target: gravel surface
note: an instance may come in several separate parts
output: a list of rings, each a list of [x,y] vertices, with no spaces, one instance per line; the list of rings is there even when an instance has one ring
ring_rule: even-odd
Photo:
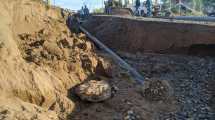
[[[173,113],[159,113],[158,118],[156,119],[163,120],[215,120],[215,113],[214,109],[215,103],[214,99],[215,95],[215,58],[209,57],[197,57],[181,55],[153,55],[155,54],[136,55],[122,54],[121,52],[121,56],[129,63],[138,70],[144,75],[149,78],[154,78],[159,79],[166,80],[170,82],[174,92],[174,96],[176,97],[179,107],[177,111]]]

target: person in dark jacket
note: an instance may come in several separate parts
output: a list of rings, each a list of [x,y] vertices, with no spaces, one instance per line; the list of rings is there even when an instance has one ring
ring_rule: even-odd
[[[136,10],[136,14],[139,15],[139,9],[141,2],[140,4],[140,0],[136,0],[135,6]]]
[[[83,10],[84,12],[84,16],[87,17],[89,16],[89,10],[87,6],[85,5]]]
[[[112,13],[113,1],[114,0],[108,0],[107,5],[108,5],[107,9],[107,13],[110,14]]]
[[[80,32],[79,27],[79,23],[77,19],[77,15],[76,14],[72,15],[70,12],[68,18],[66,22],[67,22],[67,25],[70,30],[71,31],[75,33],[79,33]]]
[[[147,12],[147,16],[152,16],[152,0],[147,0],[146,2]]]

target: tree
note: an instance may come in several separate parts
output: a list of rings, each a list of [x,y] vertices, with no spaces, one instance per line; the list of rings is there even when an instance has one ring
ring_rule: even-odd
[[[199,11],[202,11],[203,3],[204,0],[196,0],[196,8],[195,9]]]
[[[171,0],[160,0],[163,2],[163,6],[166,8],[172,7],[171,6]]]
[[[170,11],[176,14],[183,12],[184,15],[202,15],[203,1],[206,1],[204,0],[181,0],[182,4],[183,4],[185,5],[181,5],[177,4],[179,3],[179,0],[162,0],[163,4],[164,11],[165,10],[172,10]],[[181,11],[182,10],[184,11]]]
[[[122,0],[119,0],[119,6],[122,7],[123,6],[122,3],[123,5]]]
[[[93,13],[98,13],[96,14],[100,13],[103,13],[104,11],[104,9],[102,8],[97,8],[93,10]]]
[[[203,0],[203,4],[206,6],[215,6],[215,0]]]
[[[214,12],[215,10],[215,0],[203,0],[203,4],[204,10],[206,13],[210,12]]]
[[[140,4],[140,0],[136,0],[135,5],[135,6],[139,7],[141,3]]]
[[[129,1],[127,0],[125,0],[125,1],[124,5],[125,3],[124,7],[127,7],[129,3]]]

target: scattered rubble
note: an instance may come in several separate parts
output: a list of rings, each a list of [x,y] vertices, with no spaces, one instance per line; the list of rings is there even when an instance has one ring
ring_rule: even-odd
[[[169,55],[147,54],[140,55],[137,57],[122,53],[123,58],[127,59],[127,61],[140,71],[142,71],[146,76],[146,77],[154,79],[155,78],[161,80],[166,80],[172,88],[173,94],[176,98],[179,109],[174,112],[160,112],[158,119],[177,119],[175,120],[182,119],[193,119],[198,120],[202,119],[211,120],[215,118],[214,107],[213,109],[214,104],[213,99],[214,101],[214,91],[212,86],[210,85],[214,83],[215,73],[215,59],[212,57],[201,57],[181,55]],[[148,93],[145,97],[147,98]],[[161,66],[163,67],[156,67]]]

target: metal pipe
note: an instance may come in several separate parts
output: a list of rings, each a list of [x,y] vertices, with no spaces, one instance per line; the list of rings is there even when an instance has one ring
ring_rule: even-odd
[[[80,30],[86,34],[92,41],[102,49],[111,55],[112,55],[115,61],[116,62],[123,68],[129,71],[130,74],[138,83],[143,84],[145,78],[133,68],[115,53],[105,45],[101,42],[95,37],[92,35],[86,30],[81,26],[79,26]]]

